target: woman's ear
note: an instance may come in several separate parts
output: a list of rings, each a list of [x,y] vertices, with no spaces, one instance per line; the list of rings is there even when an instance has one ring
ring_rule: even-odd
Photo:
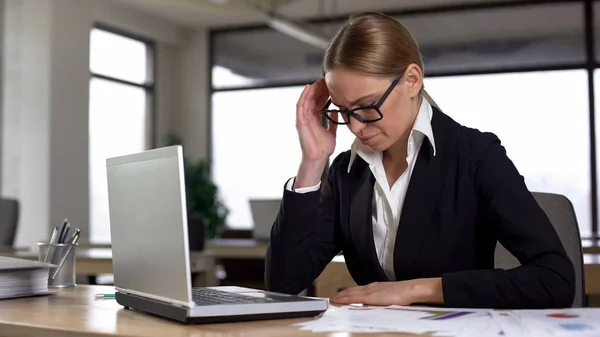
[[[423,85],[423,76],[421,68],[416,64],[410,64],[407,68],[404,75],[405,79],[405,89],[411,98],[418,96]]]

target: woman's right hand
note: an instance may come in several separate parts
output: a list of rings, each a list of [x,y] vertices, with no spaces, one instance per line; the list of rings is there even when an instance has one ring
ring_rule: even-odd
[[[335,148],[336,123],[329,123],[329,129],[324,128],[322,124],[322,115],[321,111],[329,96],[325,82],[322,77],[321,79],[312,84],[305,87],[298,101],[296,111],[296,125],[302,150],[302,160],[310,162],[327,161],[329,157],[333,152]]]
[[[328,128],[323,127],[321,110],[328,99],[329,95],[324,79],[322,78],[313,84],[305,87],[298,101],[296,111],[296,125],[302,151],[302,161],[294,186],[296,188],[316,185],[320,180],[322,172],[325,167],[329,157],[334,153],[337,124],[329,122]]]

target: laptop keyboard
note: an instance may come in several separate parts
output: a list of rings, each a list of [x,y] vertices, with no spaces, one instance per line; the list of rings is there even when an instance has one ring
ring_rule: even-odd
[[[233,293],[207,288],[192,288],[192,298],[196,305],[208,305],[231,304],[241,304],[272,303],[272,299]]]

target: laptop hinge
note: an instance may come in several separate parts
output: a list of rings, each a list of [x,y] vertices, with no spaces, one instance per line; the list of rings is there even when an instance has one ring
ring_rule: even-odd
[[[158,301],[177,306],[187,308],[193,307],[195,305],[193,302],[189,302],[189,303],[181,301],[155,295],[124,288],[115,287],[116,290],[122,293],[136,295],[141,297],[148,298]]]

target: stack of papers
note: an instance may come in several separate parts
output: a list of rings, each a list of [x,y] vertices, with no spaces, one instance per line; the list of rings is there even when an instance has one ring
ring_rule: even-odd
[[[40,262],[14,258],[4,257],[0,256],[0,299],[4,299],[49,294],[48,287],[49,268],[54,265]]]
[[[583,309],[549,310],[524,310],[518,311],[479,309],[455,309],[409,306],[388,306],[384,307],[370,306],[332,306],[317,319],[296,324],[300,329],[315,332],[361,332],[430,334],[434,336],[506,336],[600,336],[600,309],[587,308]]]

